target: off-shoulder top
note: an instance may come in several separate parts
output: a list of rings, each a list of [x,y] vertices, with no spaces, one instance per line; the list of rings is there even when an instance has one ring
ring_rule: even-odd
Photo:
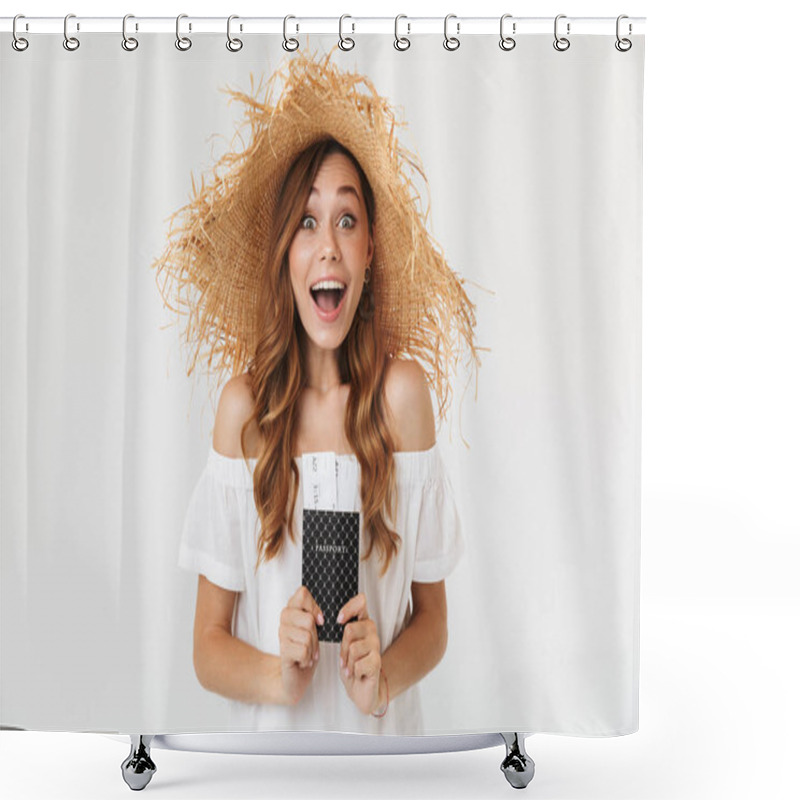
[[[301,479],[294,514],[295,544],[286,534],[280,555],[255,570],[260,523],[254,502],[252,475],[256,460],[225,457],[212,448],[186,511],[178,563],[181,568],[203,575],[222,588],[239,592],[232,634],[267,653],[280,653],[278,632],[281,611],[301,584],[302,560],[303,458],[295,458]],[[438,582],[450,574],[465,549],[455,497],[437,444],[427,451],[401,451],[394,453],[397,485],[397,513],[394,527],[402,542],[385,575],[380,577],[383,553],[375,546],[368,560],[359,562],[359,591],[366,593],[368,614],[375,622],[383,654],[407,625],[411,614],[411,582]],[[320,658],[311,684],[296,706],[248,704],[230,700],[232,730],[318,730],[405,735],[424,733],[418,683],[396,697],[392,695],[388,711],[382,719],[363,714],[351,701],[339,677],[339,643],[320,642]],[[338,509],[361,512],[360,466],[354,453],[335,455]],[[367,552],[362,518],[360,525],[360,555]]]

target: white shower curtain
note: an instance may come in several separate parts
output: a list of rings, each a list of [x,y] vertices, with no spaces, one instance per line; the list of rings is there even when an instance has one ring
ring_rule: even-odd
[[[428,229],[474,301],[481,366],[474,377],[456,369],[453,406],[437,428],[437,444],[459,515],[464,554],[446,579],[448,637],[444,658],[419,684],[424,734],[519,731],[610,737],[638,728],[643,36],[621,53],[610,35],[576,35],[563,53],[546,34],[520,37],[513,51],[500,50],[497,36],[464,36],[457,51],[444,50],[441,35],[416,35],[408,52],[394,49],[391,35],[358,35],[354,49],[331,57],[340,69],[364,74],[407,122],[397,135],[417,155],[427,178]],[[38,35],[25,53],[2,48],[0,79],[2,234],[0,242],[1,471],[0,724],[38,730],[168,733],[231,730],[226,699],[202,687],[194,673],[192,643],[197,577],[177,566],[186,509],[208,458],[218,392],[216,382],[187,370],[181,323],[164,304],[151,265],[164,249],[168,216],[188,201],[193,185],[226,151],[241,119],[224,86],[248,90],[295,55],[284,51],[279,36],[250,36],[238,54],[227,51],[225,34],[197,36],[187,52],[177,50],[173,33],[141,35],[138,50],[126,53],[115,34],[86,34],[75,52],[65,51],[61,35]],[[308,55],[335,50],[337,36],[310,35],[299,46]]]

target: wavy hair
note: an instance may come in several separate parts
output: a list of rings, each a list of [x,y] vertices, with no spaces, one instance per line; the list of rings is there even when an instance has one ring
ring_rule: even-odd
[[[258,342],[248,368],[255,405],[253,413],[242,428],[240,443],[244,451],[245,431],[255,421],[264,443],[253,472],[254,498],[261,524],[257,566],[281,554],[285,532],[296,542],[293,520],[299,487],[299,472],[293,457],[298,419],[297,403],[306,383],[301,341],[305,333],[295,305],[288,264],[288,250],[301,221],[316,174],[325,157],[333,153],[345,154],[356,168],[364,197],[370,230],[374,230],[375,199],[368,181],[355,156],[335,139],[329,138],[316,142],[300,153],[287,171],[276,206],[273,226],[258,303],[260,326]],[[402,540],[386,520],[395,521],[396,503],[394,444],[385,416],[383,394],[388,358],[385,342],[375,313],[367,320],[357,311],[347,336],[338,351],[338,367],[342,382],[351,384],[345,412],[345,434],[360,464],[363,525],[368,537],[368,549],[362,560],[368,559],[375,545],[383,553],[383,564],[380,575],[384,575]]]

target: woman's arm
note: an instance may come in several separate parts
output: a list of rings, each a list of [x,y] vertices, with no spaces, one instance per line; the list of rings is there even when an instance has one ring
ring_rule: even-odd
[[[263,652],[231,635],[231,626],[237,593],[220,588],[203,576],[199,575],[194,631],[194,666],[199,682],[208,690],[232,699],[248,703],[290,704],[283,692],[280,657]]]
[[[440,662],[446,650],[447,642],[447,614],[445,584],[444,580],[434,583],[411,583],[412,602],[412,615],[407,626],[382,655],[382,664],[388,683],[390,698],[395,697],[420,680]],[[385,687],[381,685],[380,708],[386,702]]]
[[[445,653],[447,644],[447,616],[445,584],[443,580],[435,583],[411,582],[412,614],[408,625],[382,655],[382,664],[389,686],[390,697],[395,697],[420,680],[437,665]],[[415,360],[394,360],[388,370],[385,390],[391,426],[397,449],[415,451],[430,449],[435,443],[435,421],[430,393],[423,369]],[[385,702],[385,687],[381,686],[381,704]]]
[[[289,704],[283,692],[280,656],[263,652],[232,635],[232,620],[238,593],[224,589],[199,575],[194,631],[194,667],[199,681],[204,688],[229,698],[250,703],[268,703]],[[231,379],[222,390],[214,425],[213,446],[216,451],[228,457],[243,457],[240,440],[242,427],[252,413],[253,401],[247,377],[243,375]]]

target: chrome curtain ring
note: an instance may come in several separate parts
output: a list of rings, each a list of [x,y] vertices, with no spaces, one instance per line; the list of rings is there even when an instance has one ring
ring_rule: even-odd
[[[284,50],[291,52],[297,50],[299,46],[299,40],[295,38],[287,36],[287,24],[289,19],[295,19],[297,18],[291,15],[284,16],[283,33],[283,39],[282,46]]]
[[[500,39],[499,46],[502,50],[507,51],[513,50],[516,45],[515,39],[509,36],[505,36],[504,31],[504,24],[505,20],[513,16],[510,14],[504,14],[500,20]],[[512,32],[515,32],[515,23],[512,23]]]
[[[238,15],[232,15],[228,17],[227,26],[227,37],[226,48],[231,52],[237,52],[243,48],[243,42],[238,38],[231,38],[231,23],[233,19],[239,19]]]
[[[449,14],[445,17],[444,24],[444,38],[443,47],[449,51],[457,50],[460,45],[460,40],[456,37],[450,37],[448,34],[448,23],[451,18],[456,18],[456,14]],[[456,22],[456,33],[460,32],[460,23]]]
[[[616,39],[615,46],[618,51],[622,52],[626,52],[631,49],[632,43],[630,39],[620,37],[620,24],[622,19],[629,19],[628,15],[620,15],[616,21]],[[632,32],[632,27],[630,23],[628,25],[628,30],[629,36]]]
[[[339,40],[338,45],[341,50],[346,51],[352,50],[355,45],[355,41],[350,37],[343,37],[343,21],[346,19],[353,19],[349,14],[343,14],[339,20]],[[356,31],[354,23],[352,25],[352,32]]]
[[[12,41],[12,47],[19,52],[26,50],[29,44],[28,40],[18,35],[17,30],[17,20],[25,18],[24,15],[18,14],[13,18],[12,33],[13,36]]]
[[[410,39],[406,37],[399,37],[399,19],[407,19],[407,15],[398,15],[395,19],[395,36],[394,47],[399,51],[406,51],[411,45]],[[410,35],[410,23],[407,23],[408,32]]]
[[[121,45],[123,49],[130,52],[136,50],[139,44],[137,39],[133,37],[129,37],[127,34],[127,20],[135,17],[131,14],[128,14],[123,17],[122,30],[122,41]]]
[[[63,45],[66,50],[71,51],[77,50],[80,45],[78,38],[68,36],[68,20],[77,16],[74,14],[69,14],[65,16],[64,23],[64,40]]]
[[[175,44],[176,48],[182,51],[185,51],[191,48],[192,42],[190,38],[181,36],[180,31],[180,20],[183,18],[188,18],[188,14],[179,14],[176,20],[176,40]],[[190,26],[190,32],[191,30],[191,24]]]
[[[554,48],[561,52],[566,51],[570,46],[570,42],[567,38],[559,36],[558,29],[558,23],[560,19],[567,19],[566,15],[560,14],[556,16],[554,24],[554,34],[555,40],[553,44]],[[568,36],[570,32],[570,22],[567,23],[566,32]]]

